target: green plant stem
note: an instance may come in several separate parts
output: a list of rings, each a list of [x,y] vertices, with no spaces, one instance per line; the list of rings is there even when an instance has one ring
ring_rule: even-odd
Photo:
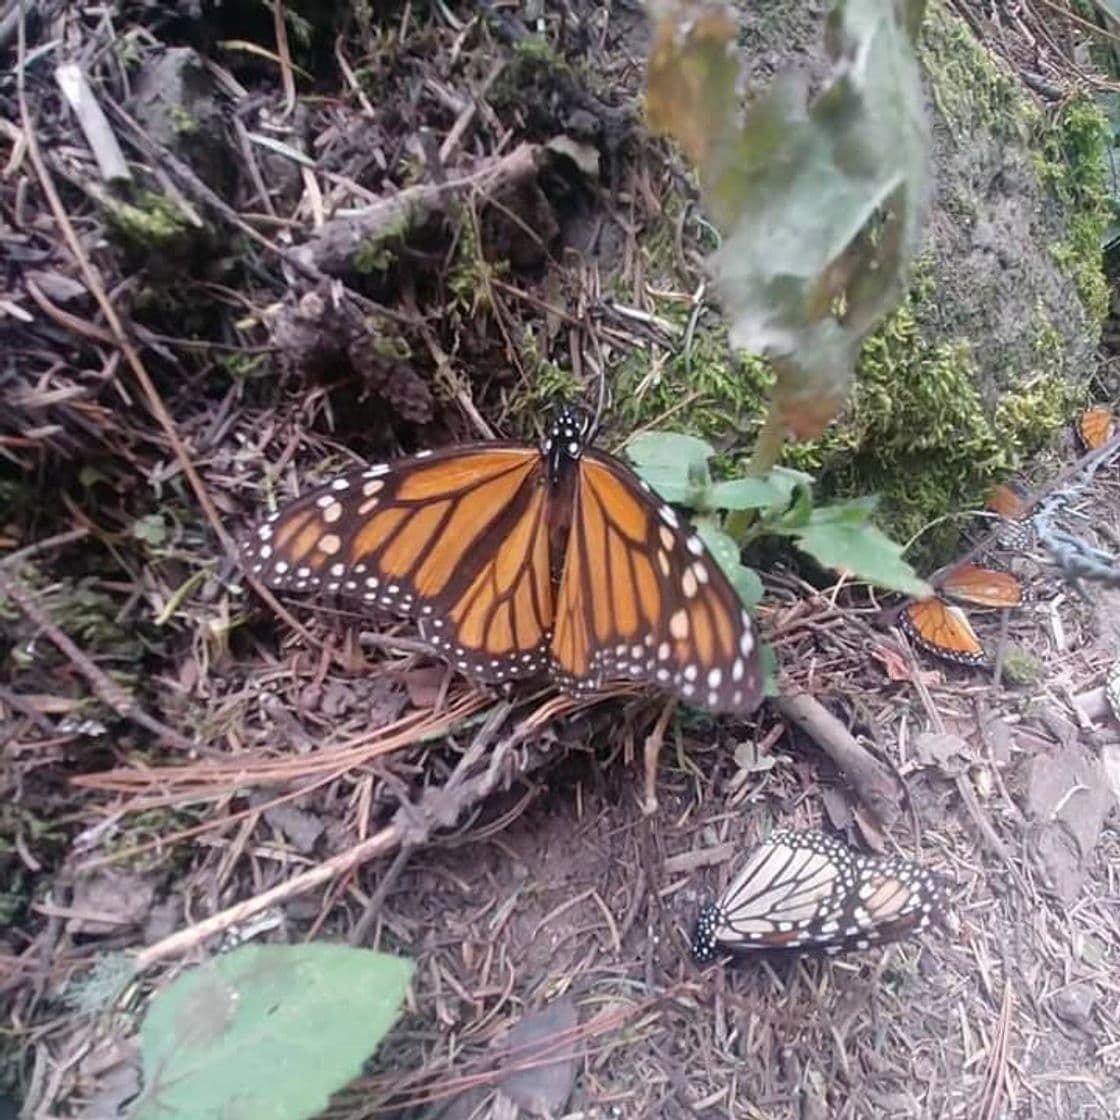
[[[777,463],[784,445],[785,435],[784,426],[776,410],[771,407],[760,431],[746,471],[747,477],[765,477]],[[751,510],[729,511],[724,523],[724,530],[740,545],[744,543],[747,534],[757,515]]]

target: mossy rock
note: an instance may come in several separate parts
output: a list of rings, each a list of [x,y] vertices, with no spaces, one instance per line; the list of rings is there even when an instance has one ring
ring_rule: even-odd
[[[958,522],[937,520],[949,512],[979,506],[988,488],[1053,439],[1086,391],[1109,294],[1101,267],[1100,240],[1109,215],[1105,186],[1107,123],[1091,102],[1074,100],[1046,113],[1038,108],[1008,69],[975,40],[967,25],[938,2],[929,4],[920,47],[931,111],[935,192],[918,267],[904,304],[866,341],[849,407],[820,440],[790,448],[786,462],[818,474],[822,496],[880,493],[882,521],[897,538],[908,539],[938,521],[912,556],[931,563],[955,543]],[[716,315],[706,315],[689,330],[687,370],[684,350],[651,372],[647,355],[626,360],[614,375],[617,407],[627,425],[649,424],[689,398],[665,423],[719,439],[733,458],[748,450],[764,410],[769,378],[760,362],[727,354],[725,330]],[[825,3],[792,6],[773,0],[743,9],[741,44],[754,80],[766,84],[777,72],[796,65],[818,80],[827,71],[820,40]],[[669,236],[662,253],[656,229],[645,241],[651,281],[670,276],[675,266]],[[671,230],[684,200],[665,200],[665,228]]]

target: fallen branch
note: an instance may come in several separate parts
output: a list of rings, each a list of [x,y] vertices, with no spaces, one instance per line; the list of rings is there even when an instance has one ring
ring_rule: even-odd
[[[440,183],[425,183],[404,189],[369,206],[326,221],[307,242],[291,249],[286,255],[299,266],[337,277],[354,270],[353,256],[391,238],[399,238],[412,227],[445,210],[451,200],[469,192],[491,190],[499,186],[517,183],[537,175],[548,153],[539,145],[524,143],[505,156],[489,161],[467,176]]]
[[[856,741],[840,721],[808,693],[791,696],[781,696],[771,701],[775,708],[809,735],[847,778],[861,800],[884,825],[891,825],[899,816],[902,791],[892,773]]]

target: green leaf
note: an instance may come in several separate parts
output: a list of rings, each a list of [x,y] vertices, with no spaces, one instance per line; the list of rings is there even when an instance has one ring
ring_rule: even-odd
[[[801,548],[825,567],[842,571],[882,587],[919,597],[925,597],[934,593],[902,557],[902,548],[868,521],[875,502],[871,499],[859,499],[847,503],[815,509],[806,525],[792,532]]]
[[[642,433],[631,438],[625,445],[626,454],[636,465],[675,467],[685,472],[692,461],[705,461],[715,454],[711,445],[704,440],[694,436],[682,433],[652,431]]]
[[[812,490],[808,484],[798,482],[794,488],[790,504],[778,517],[771,517],[766,520],[765,527],[768,532],[784,535],[793,535],[799,532],[810,523],[814,513]]]
[[[833,69],[815,96],[803,75],[781,75],[768,90],[752,98],[741,119],[733,19],[681,0],[661,5],[649,57],[647,110],[652,126],[675,136],[698,167],[706,207],[725,238],[709,264],[730,323],[732,344],[769,358],[777,376],[773,402],[783,425],[802,438],[817,435],[844,403],[864,336],[894,307],[919,240],[929,189],[924,101],[913,43],[925,0],[836,0],[827,20],[824,38]]]
[[[717,483],[711,488],[710,501],[712,508],[731,510],[764,509],[784,509],[790,502],[798,486],[808,486],[812,481],[812,477],[799,471],[775,467],[765,477],[736,479]]]
[[[767,642],[762,642],[759,649],[760,663],[764,681],[763,694],[770,699],[781,695],[779,680],[780,665],[775,649]]]
[[[330,1094],[357,1075],[394,1020],[414,966],[409,961],[389,955],[326,944],[298,946],[245,946],[180,976],[153,999],[141,1030],[145,1090],[134,1120],[234,1120],[303,1120],[326,1107]]]
[[[1115,22],[1120,22],[1120,0],[1093,0],[1096,7],[1105,15]]]
[[[625,446],[626,454],[635,465],[638,473],[665,501],[697,508],[709,508],[711,481],[707,461],[714,453],[712,447],[702,439],[681,433],[647,432],[634,437]]]
[[[167,524],[162,516],[156,512],[142,517],[134,521],[131,527],[131,536],[153,547],[158,547],[166,543],[169,533]]]
[[[694,528],[739,595],[747,609],[751,611],[762,598],[763,588],[760,578],[754,570],[742,565],[740,558],[740,549],[736,542],[710,518],[699,518],[694,521]]]

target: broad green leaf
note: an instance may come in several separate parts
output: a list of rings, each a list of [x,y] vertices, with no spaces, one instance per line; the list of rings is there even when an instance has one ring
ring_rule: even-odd
[[[685,473],[689,464],[694,461],[705,461],[714,455],[714,449],[705,441],[697,437],[681,433],[655,431],[642,433],[631,438],[625,445],[626,454],[636,464],[642,466],[674,467]]]
[[[723,304],[731,319],[731,343],[769,358],[777,376],[773,404],[784,427],[802,438],[815,436],[843,406],[863,338],[894,306],[916,247],[928,193],[927,138],[919,70],[911,45],[924,9],[924,0],[837,0],[827,18],[825,41],[833,70],[812,98],[804,76],[783,75],[740,114],[734,22],[710,4],[680,0],[660,4],[649,60],[647,110],[652,127],[675,136],[697,165],[706,207],[725,237],[709,264]]]
[[[765,522],[766,530],[773,533],[787,535],[796,534],[809,524],[814,512],[812,490],[810,485],[799,481],[795,484],[788,508],[778,517],[769,516]]]
[[[393,1022],[413,969],[410,962],[390,955],[326,944],[297,946],[245,946],[182,975],[154,997],[141,1030],[145,1089],[134,1120],[302,1120],[324,1109],[332,1092],[356,1076]]]
[[[711,490],[710,501],[713,508],[732,510],[763,509],[782,509],[789,504],[798,486],[808,486],[812,481],[812,477],[799,471],[775,467],[765,477],[735,479],[716,483]]]
[[[748,610],[753,610],[762,597],[763,587],[757,572],[741,564],[739,545],[710,518],[697,518],[694,523],[694,528],[737,592]]]
[[[931,596],[932,590],[902,557],[901,548],[867,520],[873,505],[870,501],[860,500],[814,510],[807,524],[793,532],[800,547],[825,567],[845,572],[856,578],[893,590],[919,597]]]
[[[626,454],[635,465],[640,476],[666,501],[686,505],[692,508],[709,508],[711,483],[707,460],[715,453],[710,445],[699,438],[679,433],[649,432],[633,437],[625,446]]]

